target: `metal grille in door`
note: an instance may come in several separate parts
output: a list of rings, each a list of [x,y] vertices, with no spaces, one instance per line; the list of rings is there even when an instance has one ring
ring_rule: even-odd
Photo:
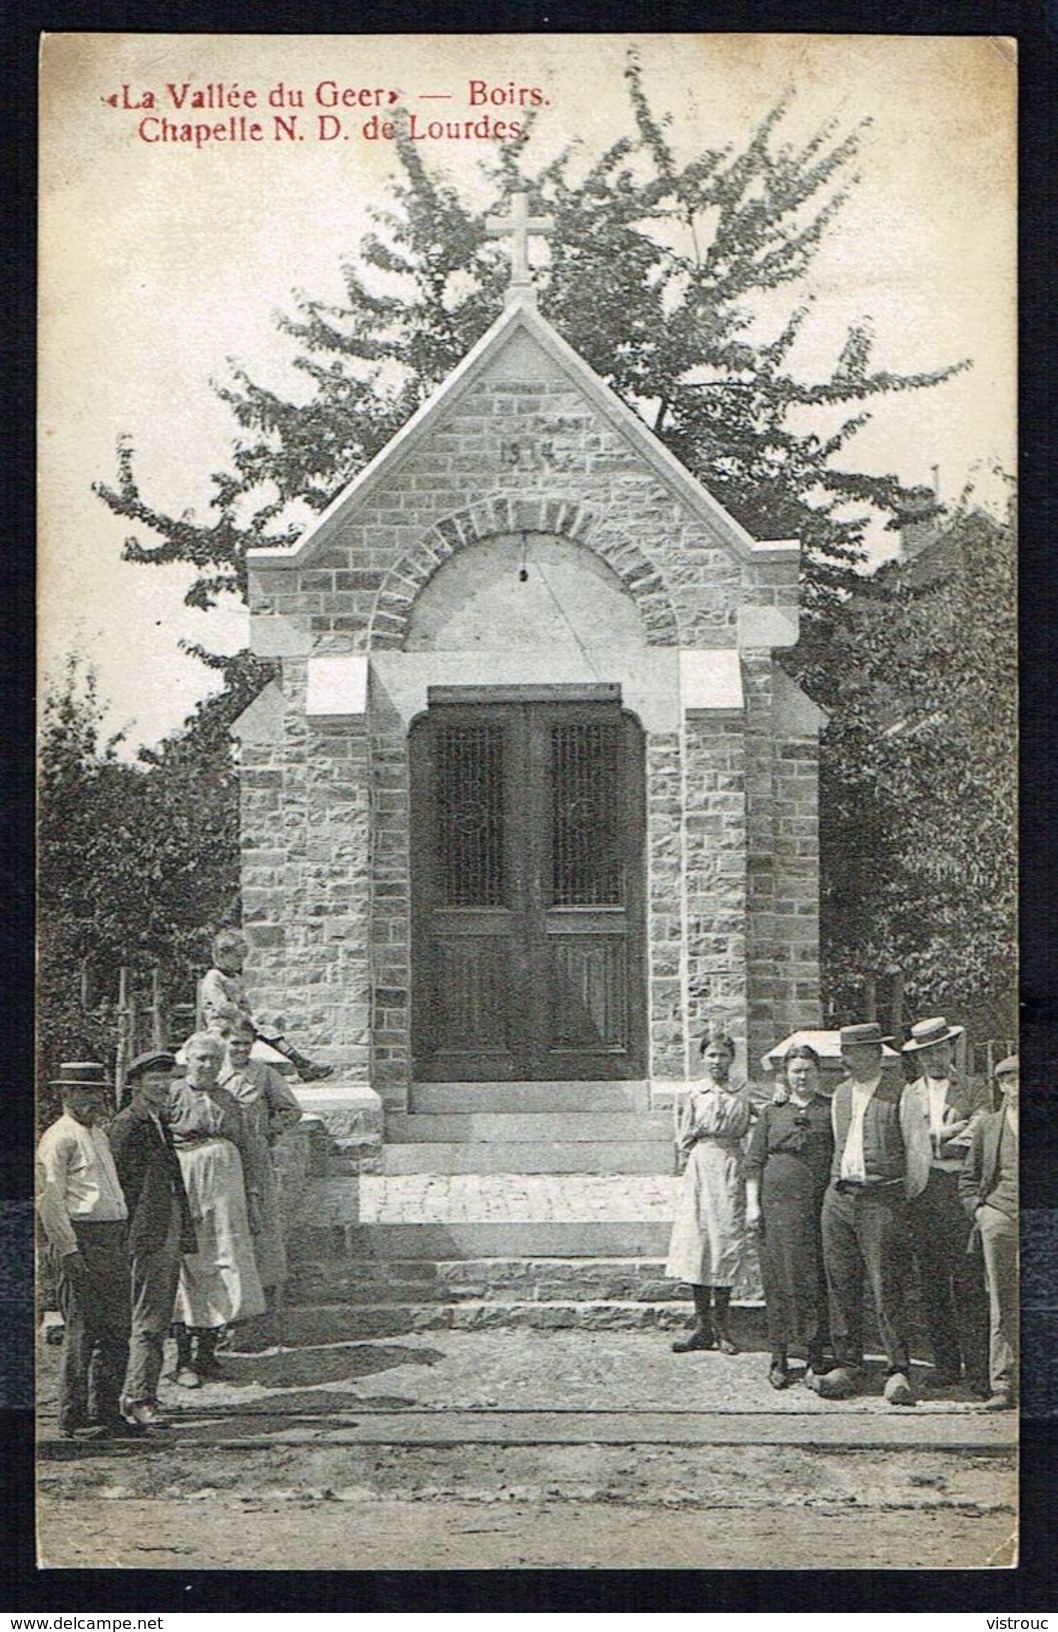
[[[444,725],[438,732],[438,833],[443,899],[448,906],[498,906],[504,900],[503,763],[503,731],[499,725],[463,726]]]
[[[557,906],[622,905],[623,877],[618,840],[618,779],[619,743],[617,722],[597,722],[553,725],[551,732],[552,803],[552,903]]]

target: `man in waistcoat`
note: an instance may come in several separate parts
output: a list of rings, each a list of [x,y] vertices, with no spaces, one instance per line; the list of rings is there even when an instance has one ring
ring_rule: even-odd
[[[934,1361],[934,1371],[928,1379],[930,1386],[945,1391],[965,1380],[974,1393],[985,1399],[989,1393],[987,1346],[988,1316],[979,1260],[967,1254],[968,1226],[959,1195],[959,1176],[965,1158],[974,1110],[970,1094],[955,1068],[953,1044],[964,1028],[949,1025],[943,1016],[916,1021],[902,1052],[914,1061],[920,1073],[907,1090],[927,1128],[932,1149],[927,1185],[909,1205],[913,1247],[919,1273],[920,1298]]]
[[[1011,1056],[996,1066],[995,1075],[1004,1102],[1000,1109],[979,1119],[972,1131],[972,1140],[959,1181],[959,1194],[971,1218],[983,1252],[991,1319],[989,1369],[991,1392],[985,1407],[991,1410],[1011,1410],[1017,1405],[1019,1346],[1018,1296],[1018,1255],[1019,1057]]]
[[[850,1075],[837,1087],[831,1103],[835,1146],[830,1182],[823,1203],[822,1232],[835,1368],[810,1382],[822,1397],[838,1399],[852,1395],[862,1383],[864,1354],[864,1277],[869,1281],[887,1363],[885,1398],[893,1405],[913,1405],[905,1298],[906,1267],[910,1244],[906,1204],[926,1187],[931,1153],[926,1124],[901,1081],[883,1075],[883,1035],[877,1023],[847,1025],[840,1032],[841,1055]]]
[[[179,1161],[165,1120],[176,1058],[166,1051],[155,1050],[141,1055],[130,1063],[126,1077],[133,1102],[115,1118],[108,1137],[128,1207],[132,1318],[128,1368],[124,1383],[122,1407],[125,1419],[146,1428],[159,1426],[157,1389],[163,1362],[164,1339],[172,1322],[182,1254],[196,1252],[196,1239]]]

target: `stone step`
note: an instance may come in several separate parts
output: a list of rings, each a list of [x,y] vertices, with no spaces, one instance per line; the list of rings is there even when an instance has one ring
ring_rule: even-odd
[[[382,1149],[382,1171],[384,1175],[429,1174],[591,1174],[602,1175],[637,1174],[671,1175],[673,1168],[673,1148],[671,1140],[646,1139],[624,1142],[519,1141],[490,1143],[387,1143]]]
[[[489,1299],[520,1302],[613,1301],[655,1302],[678,1301],[686,1306],[687,1290],[663,1275],[664,1260],[521,1258],[435,1261],[415,1260],[364,1261],[345,1258],[295,1264],[284,1291],[286,1306],[303,1305],[462,1302]]]
[[[410,1090],[410,1106],[413,1113],[455,1114],[476,1112],[513,1113],[648,1111],[650,1107],[650,1087],[647,1081],[509,1082],[415,1083]]]
[[[608,1330],[647,1330],[678,1331],[690,1326],[690,1305],[672,1300],[526,1300],[489,1298],[451,1302],[412,1302],[285,1307],[281,1319],[281,1340],[284,1346],[319,1345],[391,1337],[427,1331],[478,1331],[498,1328]],[[745,1316],[753,1324],[753,1345],[764,1347],[764,1310],[739,1310],[739,1336],[749,1345],[750,1335]]]
[[[651,1140],[666,1143],[671,1148],[673,1136],[672,1116],[667,1112],[639,1112],[617,1111],[605,1115],[595,1111],[569,1112],[517,1112],[498,1113],[482,1112],[459,1114],[435,1113],[392,1114],[386,1118],[386,1144],[432,1143],[449,1144],[508,1144],[516,1142],[623,1143]]]
[[[292,1259],[303,1263],[344,1256],[359,1260],[438,1260],[493,1258],[665,1258],[672,1224],[664,1220],[597,1220],[567,1219],[547,1221],[444,1221],[301,1227],[290,1241]]]

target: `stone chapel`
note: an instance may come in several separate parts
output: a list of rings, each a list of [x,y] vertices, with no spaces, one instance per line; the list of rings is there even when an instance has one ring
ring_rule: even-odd
[[[817,809],[819,711],[782,670],[776,655],[798,640],[799,542],[751,538],[539,313],[526,263],[524,204],[507,307],[453,373],[293,546],[250,553],[251,647],[280,671],[234,726],[240,749],[243,926],[251,946],[247,983],[282,1006],[299,1045],[337,1068],[320,1101],[377,1106],[384,1149],[421,1142],[414,1120],[442,1111],[567,1111],[588,1084],[593,1107],[622,1106],[628,1167],[595,1155],[593,1171],[664,1171],[672,1148],[657,1114],[698,1071],[698,1042],[707,1022],[723,1022],[741,1046],[738,1068],[756,1074],[760,1057],[790,1031],[820,1025]],[[566,1171],[558,1128],[537,1141],[537,1171]],[[500,1152],[480,1151],[485,1171],[509,1171]],[[451,1171],[474,1171],[464,1151]]]

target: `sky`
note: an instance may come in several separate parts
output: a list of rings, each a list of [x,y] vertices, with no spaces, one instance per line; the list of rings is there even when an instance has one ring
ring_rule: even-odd
[[[679,155],[744,139],[786,88],[795,92],[784,128],[794,141],[833,119],[842,132],[866,119],[857,186],[796,296],[811,294],[813,311],[801,343],[804,366],[832,367],[849,322],[872,320],[876,366],[915,373],[971,357],[974,367],[931,391],[878,399],[873,422],[849,447],[859,467],[928,483],[938,465],[942,500],[953,500],[977,467],[1015,465],[1015,45],[990,38],[738,35],[298,36],[55,34],[44,41],[41,90],[39,662],[45,688],[75,649],[96,669],[108,730],[125,732],[124,753],[173,731],[218,678],[179,647],[183,640],[230,652],[247,644],[246,611],[229,602],[205,614],[183,605],[192,570],[121,562],[126,527],[92,492],[93,482],[114,480],[118,438],[131,437],[143,496],[159,509],[207,518],[212,472],[228,467],[236,427],[210,385],[228,380],[233,362],[281,393],[297,389],[292,346],[276,329],[276,313],[294,311],[296,293],[340,300],[340,264],[355,248],[400,167],[380,130],[393,93],[429,128],[430,121],[516,120],[521,100],[539,100],[530,153],[541,161],[574,140],[587,159],[632,128],[622,76],[628,45],[637,45],[650,104],[671,116],[670,137]],[[478,166],[491,141],[423,136],[422,154],[470,198],[488,202]],[[237,139],[158,140],[169,126],[221,125]]]

